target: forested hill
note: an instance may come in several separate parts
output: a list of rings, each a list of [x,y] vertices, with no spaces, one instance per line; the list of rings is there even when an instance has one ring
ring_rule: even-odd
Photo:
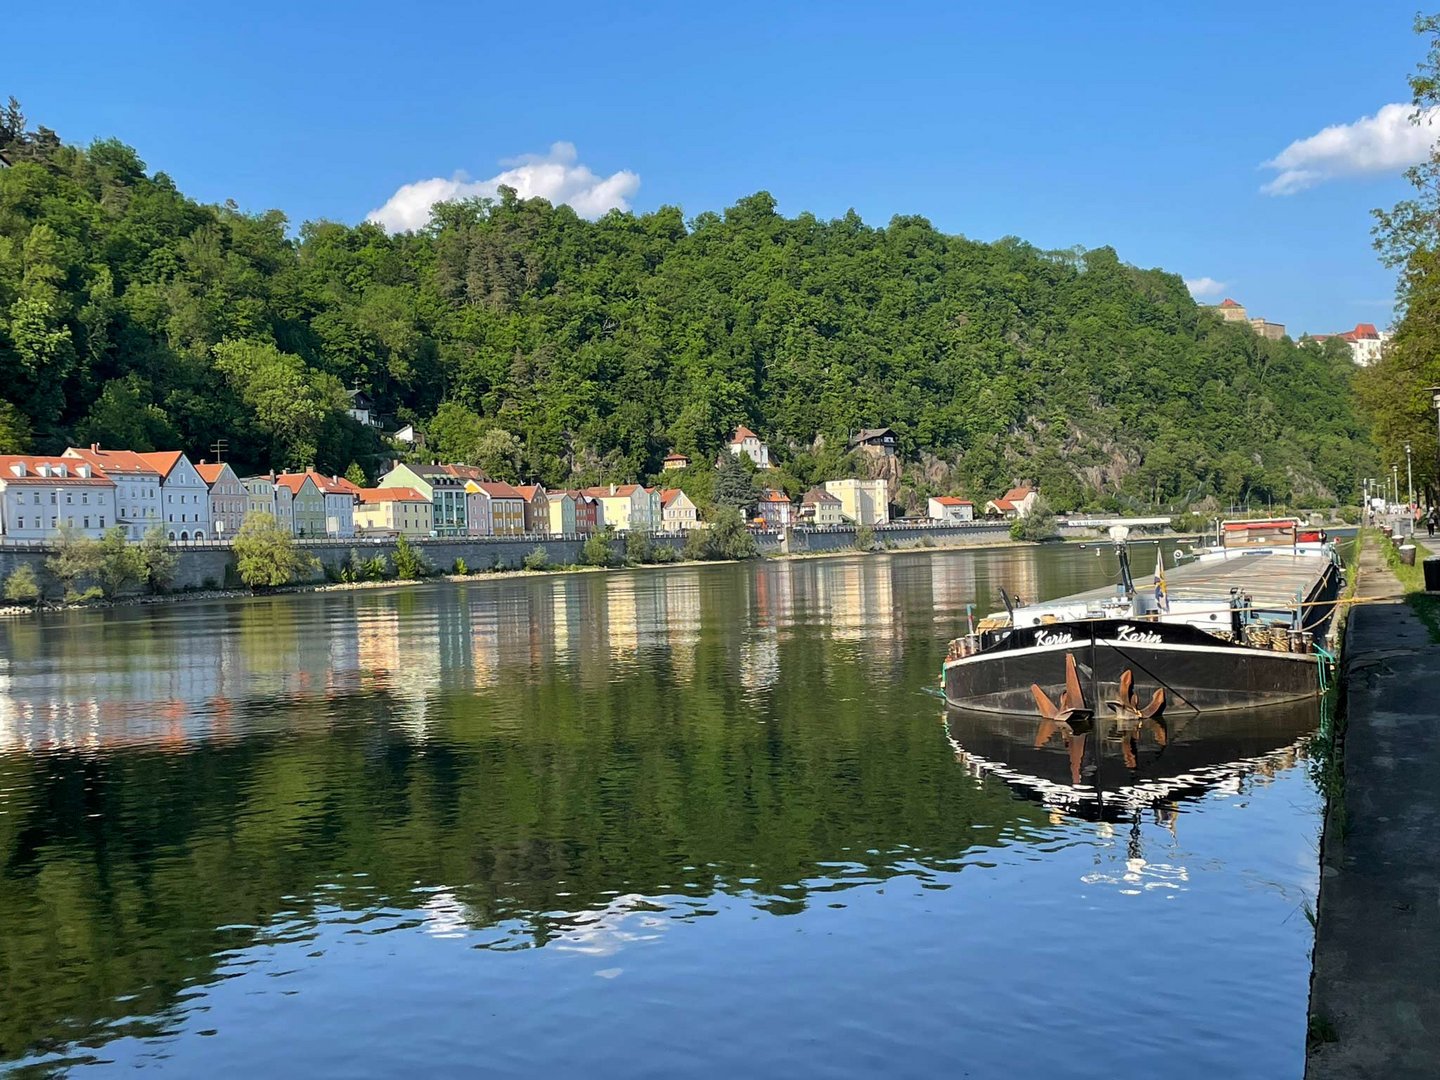
[[[376,226],[307,223],[292,237],[285,216],[196,204],[115,140],[80,149],[26,125],[14,107],[0,121],[0,287],[0,450],[52,451],[71,441],[143,448],[177,445],[200,458],[221,438],[238,468],[375,466],[383,447],[342,413],[345,387],[368,390],[388,422],[412,420],[430,434],[430,455],[474,460],[502,476],[594,482],[653,474],[672,446],[706,462],[740,421],[764,435],[791,488],[834,474],[848,432],[863,426],[893,426],[906,460],[905,499],[946,488],[983,498],[1019,479],[1036,480],[1058,506],[1169,502],[1202,497],[1311,500],[1352,491],[1364,448],[1349,396],[1350,363],[1342,348],[1265,341],[1196,307],[1178,276],[1124,265],[1112,250],[1045,252],[1012,238],[986,245],[939,232],[921,217],[898,217],[879,229],[851,214],[834,221],[782,217],[764,192],[687,222],[677,208],[584,221],[567,208],[503,197],[438,207],[425,233],[388,236]]]

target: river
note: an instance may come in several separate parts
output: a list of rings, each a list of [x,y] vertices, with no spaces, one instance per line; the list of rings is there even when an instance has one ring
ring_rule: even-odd
[[[1147,808],[1073,812],[994,774],[957,741],[934,689],[947,641],[964,627],[966,603],[991,610],[999,585],[1030,600],[1113,581],[1113,557],[1067,545],[986,552],[933,552],[545,576],[68,613],[0,624],[0,1072],[121,1075],[143,1066],[180,1076],[1041,1076],[1298,1077],[1303,1063],[1320,803],[1294,732],[1275,738],[1274,754]]]

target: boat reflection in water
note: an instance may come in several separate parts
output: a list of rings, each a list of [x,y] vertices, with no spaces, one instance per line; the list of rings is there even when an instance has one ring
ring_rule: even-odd
[[[981,775],[995,775],[1018,793],[1054,809],[1093,819],[1114,820],[1146,807],[1162,808],[1256,776],[1267,776],[1296,764],[1310,735],[1321,725],[1321,700],[1309,700],[1225,713],[1140,716],[1028,717],[947,707],[944,727],[959,762]]]

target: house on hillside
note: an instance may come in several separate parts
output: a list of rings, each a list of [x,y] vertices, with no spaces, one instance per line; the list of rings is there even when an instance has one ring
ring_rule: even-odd
[[[117,522],[116,485],[101,468],[86,460],[62,457],[47,458],[19,455],[0,456],[0,534],[12,539],[42,539],[67,526],[80,536],[98,538]]]
[[[137,455],[159,474],[161,487],[161,512],[167,538],[173,540],[202,540],[212,535],[208,485],[182,451],[161,451]]]
[[[887,483],[882,479],[868,479],[848,478],[824,482],[825,490],[840,501],[842,514],[848,522],[857,526],[885,525],[890,521]]]
[[[844,523],[841,500],[827,491],[823,486],[817,486],[806,492],[802,497],[798,518],[801,523],[822,527],[840,526]]]
[[[999,516],[1007,519],[1022,518],[1028,515],[1039,494],[1034,488],[1027,486],[1018,486],[1009,490],[1002,496],[986,503],[984,511],[987,516]]]
[[[129,540],[140,540],[149,528],[161,524],[162,506],[160,476],[157,470],[131,450],[104,450],[96,443],[88,448],[67,448],[63,457],[87,461],[115,483],[115,516],[112,523],[125,526]]]
[[[371,534],[425,538],[431,535],[433,509],[431,500],[414,488],[361,488],[358,504],[355,509],[355,526],[360,535]]]
[[[688,468],[690,464],[690,459],[687,455],[677,452],[671,452],[662,460],[662,470],[667,471],[682,470]]]
[[[698,508],[683,490],[676,488],[661,490],[660,495],[662,522],[662,529],[666,532],[685,532],[698,527]]]
[[[770,463],[768,447],[755,433],[743,425],[736,428],[728,444],[729,451],[737,457],[743,454],[749,456],[757,468],[766,469],[770,468]]]
[[[240,479],[228,463],[207,463],[203,461],[196,465],[196,470],[208,485],[211,517],[211,533],[217,539],[233,538],[239,530],[248,510],[248,492]]]
[[[349,401],[345,413],[360,424],[367,427],[379,427],[380,423],[375,411],[374,402],[367,393],[355,387],[345,392]]]
[[[973,502],[950,496],[939,496],[928,499],[928,518],[933,521],[950,524],[972,521],[974,517],[974,509]]]
[[[872,429],[862,429],[849,439],[848,446],[851,451],[859,450],[878,456],[894,456],[897,448],[897,438],[893,430],[887,427]]]

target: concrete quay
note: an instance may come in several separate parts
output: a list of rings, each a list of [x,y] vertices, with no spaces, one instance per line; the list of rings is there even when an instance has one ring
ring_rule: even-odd
[[[1360,557],[1359,603],[1350,614],[1342,660],[1344,798],[1333,801],[1323,843],[1310,1007],[1310,1042],[1305,1075],[1310,1080],[1341,1078],[1432,1078],[1440,1074],[1440,649],[1404,599],[1376,544],[1370,543]]]

